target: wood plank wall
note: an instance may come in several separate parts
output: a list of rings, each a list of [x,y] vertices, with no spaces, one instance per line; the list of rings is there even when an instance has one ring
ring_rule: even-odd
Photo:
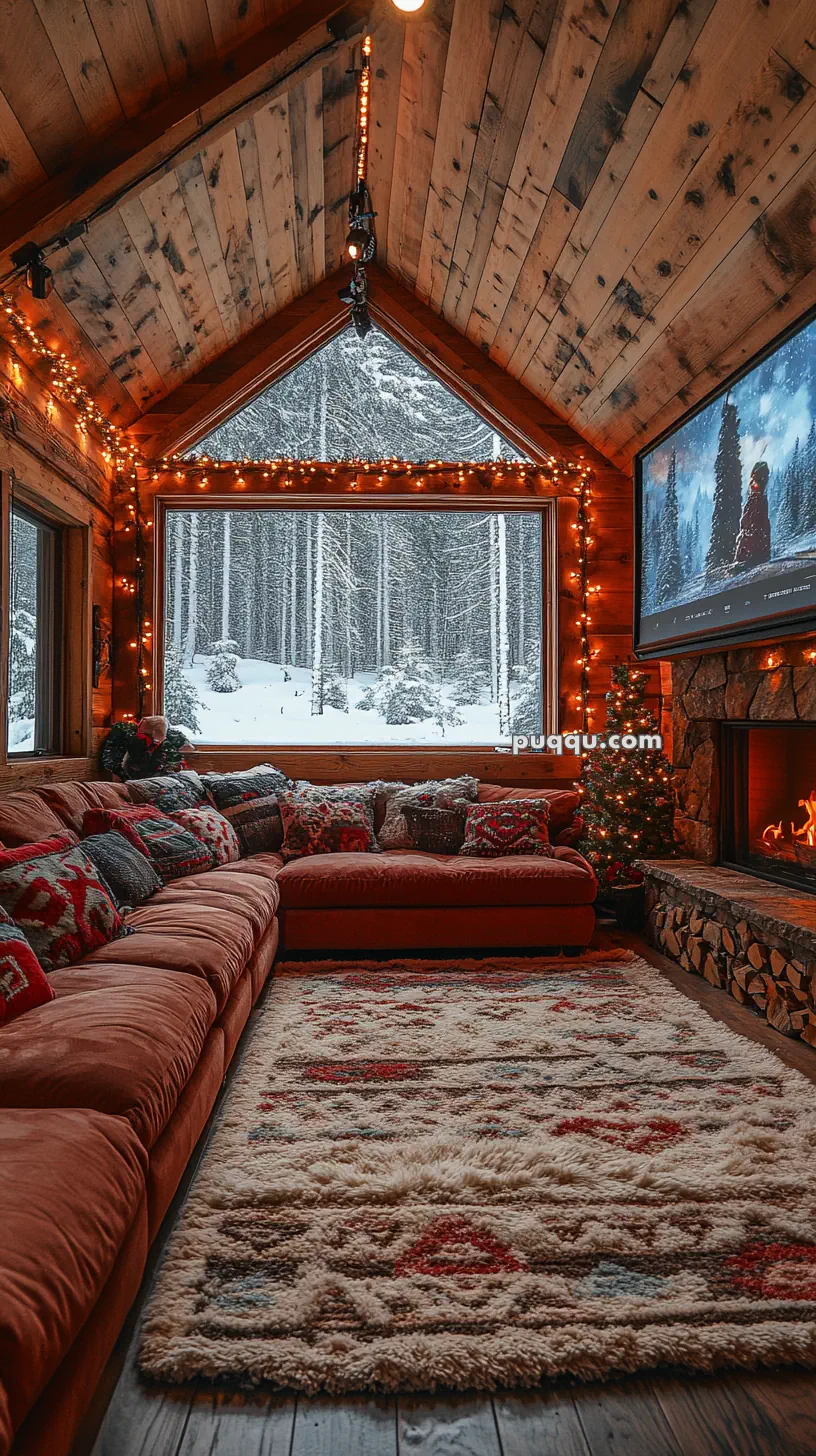
[[[78,604],[80,590],[91,604],[97,604],[109,626],[113,623],[113,493],[98,442],[79,431],[70,407],[54,399],[39,376],[6,342],[0,342],[0,475],[5,503],[11,483],[19,498],[61,523],[90,530],[90,580],[77,583],[75,574],[82,571],[82,553],[70,552],[71,600]],[[0,791],[6,792],[45,782],[96,777],[96,748],[111,720],[113,701],[113,675],[106,673],[95,691],[91,687],[92,658],[89,621],[83,620],[79,639],[80,623],[67,622],[72,698],[72,730],[81,748],[58,758],[7,759],[5,726],[0,733]],[[7,675],[4,650],[0,684],[0,724],[5,725],[7,714]],[[7,640],[8,602],[3,595],[4,645]]]

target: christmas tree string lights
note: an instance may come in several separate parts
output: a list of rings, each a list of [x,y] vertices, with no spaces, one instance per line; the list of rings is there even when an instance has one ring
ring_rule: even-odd
[[[603,888],[626,882],[635,860],[644,857],[666,857],[674,853],[672,767],[662,750],[653,747],[627,750],[596,749],[585,756],[581,782],[585,831],[580,847],[595,869]],[[606,736],[612,733],[637,737],[658,733],[657,725],[645,702],[648,674],[624,662],[612,669],[612,688],[606,695],[607,711]]]

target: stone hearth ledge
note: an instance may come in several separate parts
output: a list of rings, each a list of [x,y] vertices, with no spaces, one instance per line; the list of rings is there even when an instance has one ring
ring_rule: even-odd
[[[776,882],[691,859],[643,860],[637,863],[648,879],[690,892],[695,901],[710,908],[730,911],[737,921],[746,919],[757,929],[772,937],[796,944],[808,959],[816,959],[816,895],[800,894],[786,890]]]
[[[691,859],[638,861],[646,877],[647,936],[653,945],[689,972],[701,975],[711,984],[728,992],[740,1003],[754,1007],[778,1031],[816,1045],[816,896],[788,893],[770,881]]]

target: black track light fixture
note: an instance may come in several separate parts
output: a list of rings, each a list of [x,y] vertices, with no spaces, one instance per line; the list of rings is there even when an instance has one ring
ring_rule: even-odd
[[[45,300],[53,290],[53,272],[46,264],[43,250],[35,242],[28,242],[11,254],[11,261],[16,269],[24,270],[26,283],[35,299]]]

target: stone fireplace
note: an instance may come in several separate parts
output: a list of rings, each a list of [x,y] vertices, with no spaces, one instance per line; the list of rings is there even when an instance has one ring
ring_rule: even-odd
[[[816,724],[789,722],[724,722],[720,726],[720,807],[719,861],[731,867],[745,870],[812,893],[816,892]]]
[[[672,664],[673,720],[677,839],[682,859],[646,862],[648,935],[660,951],[762,1014],[777,1030],[816,1045],[816,644],[813,638],[773,647],[744,648],[680,658]]]
[[[756,735],[752,744],[749,731],[753,725],[773,725],[777,747],[789,754],[792,741],[784,735],[785,728],[810,724],[816,739],[816,645],[812,638],[775,648],[745,648],[678,659],[672,665],[673,719],[673,753],[677,802],[676,829],[679,846],[691,857],[708,863],[739,862],[761,874],[762,866],[733,859],[735,825],[733,819],[740,809],[732,773],[741,753],[748,756],[750,770],[757,770],[771,741]],[[790,791],[778,786],[782,798],[768,801],[769,820],[786,825],[792,820],[798,826],[802,811],[788,800],[794,791],[792,779]],[[797,754],[806,755],[802,770],[810,773],[810,732],[794,739]],[[796,798],[806,798],[816,782],[795,785]],[[745,731],[740,739],[737,724]]]

